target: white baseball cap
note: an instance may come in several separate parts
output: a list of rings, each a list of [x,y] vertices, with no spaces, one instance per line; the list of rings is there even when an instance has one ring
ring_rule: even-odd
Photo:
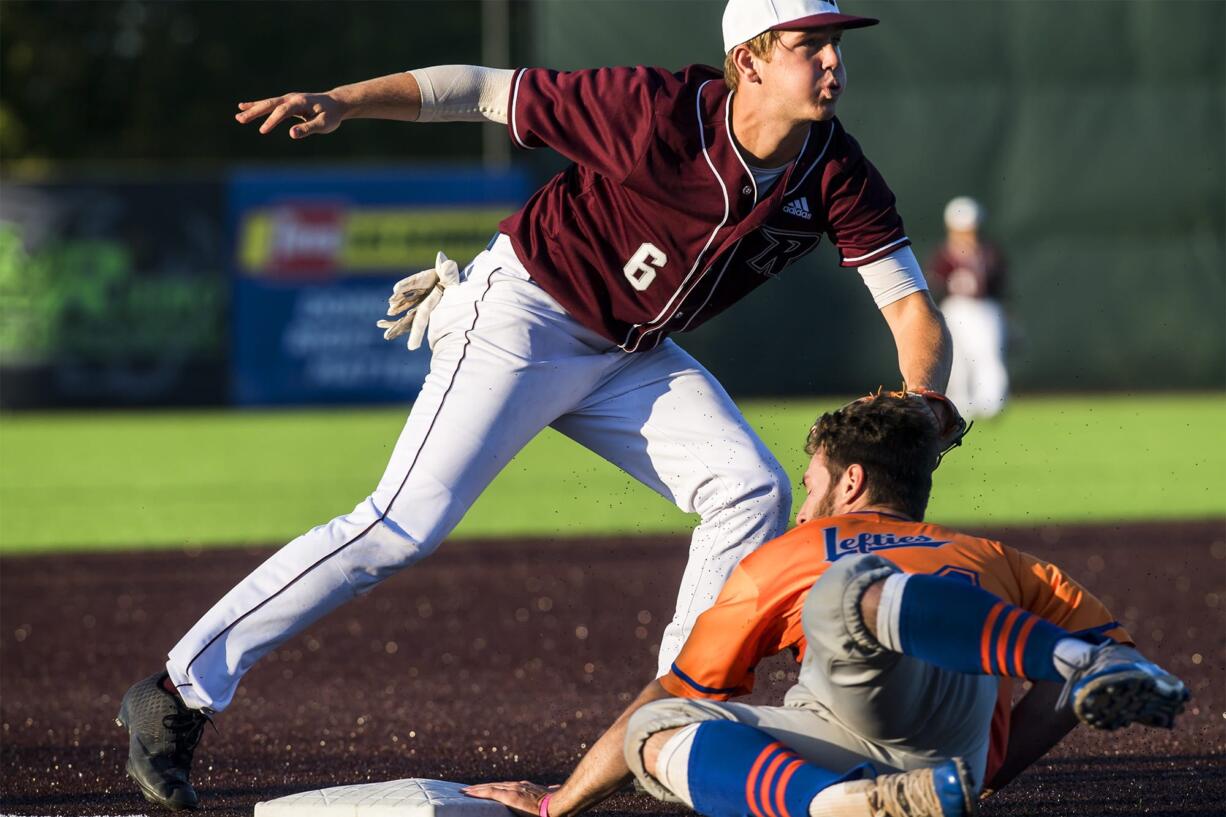
[[[842,14],[839,10],[837,4],[831,0],[728,0],[723,17],[722,24],[725,53],[730,52],[734,47],[770,30],[805,29],[827,26],[838,26],[846,29],[872,26],[879,23],[878,19]]]
[[[976,230],[981,224],[983,217],[983,208],[976,200],[968,196],[960,196],[951,200],[947,205],[944,211],[944,220],[947,228],[951,230],[962,231]]]

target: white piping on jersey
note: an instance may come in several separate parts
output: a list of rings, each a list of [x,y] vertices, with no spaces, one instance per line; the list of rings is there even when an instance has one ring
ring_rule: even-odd
[[[710,289],[707,296],[692,314],[686,322],[678,331],[682,332],[687,331],[690,326],[698,315],[702,313],[717,289],[739,245],[743,239],[739,239],[733,247],[729,250],[726,262],[718,274],[716,281]],[[754,202],[756,206],[758,194],[757,182],[742,156],[733,136],[730,121],[731,102],[733,94],[730,93],[726,104],[725,121],[725,126],[728,137],[734,153],[750,177],[754,186]],[[816,167],[824,156],[828,149],[832,139],[834,131],[834,127],[832,122],[827,139],[820,152],[810,164],[798,182],[789,191],[785,191],[785,195],[795,191],[800,184],[802,184],[814,167]],[[810,128],[800,150],[797,155],[796,161],[803,157],[807,148],[808,142],[812,134],[812,128]],[[705,138],[705,132],[702,128],[701,119],[699,125],[701,134],[703,141],[704,155],[707,155],[708,164],[711,164],[713,172],[714,168],[707,153]],[[691,293],[705,277],[706,272],[695,282],[693,287],[689,288]],[[683,290],[690,277],[688,275],[686,281],[683,281],[681,288],[674,295],[674,297]],[[726,203],[727,201],[727,191],[724,187]],[[645,337],[652,329],[642,335]],[[701,86],[698,93],[701,94]],[[723,187],[723,183],[721,179],[721,187]],[[664,309],[668,310],[668,304]],[[672,299],[670,299],[669,306],[672,302]],[[726,212],[725,219],[728,217]],[[682,303],[684,302],[684,298],[682,298]],[[693,270],[690,271],[692,276]],[[686,295],[688,298],[689,291]],[[651,323],[655,323],[654,319]],[[680,308],[680,303],[677,307]],[[666,318],[665,323],[668,323]],[[641,325],[636,325],[636,328]]]
[[[678,331],[682,332],[687,331],[689,327],[707,305],[717,290],[722,279],[743,238],[738,240],[728,251],[726,260],[708,294],[701,304],[692,312],[690,317]],[[730,123],[731,93],[726,107],[725,124],[729,140],[734,152],[754,182],[754,201],[756,206],[757,198],[757,187],[756,180],[743,159],[733,137]],[[682,303],[695,290],[710,271],[706,270],[698,279],[682,299]],[[798,156],[803,155],[804,145],[802,149]],[[804,144],[807,145],[808,135]]]
[[[744,239],[738,239],[728,252],[727,258],[708,294],[701,304],[692,314],[683,327],[678,331],[682,332],[687,331],[697,316],[701,314],[718,288],[723,277],[740,244]]]
[[[728,103],[726,107],[725,124],[726,130],[730,136],[730,142],[732,145],[734,153],[742,165],[750,179],[753,186],[753,206],[757,205],[759,192],[756,177],[742,156],[740,151],[734,139],[731,138],[730,112],[731,106],[731,101],[735,91],[729,93]]]
[[[909,237],[904,237],[889,243],[868,253],[854,257],[844,257],[841,261],[845,264],[851,264],[865,259],[908,241]]]
[[[510,106],[510,114],[512,133],[517,143],[524,149],[534,149],[526,144],[520,137],[517,126],[516,105],[519,85],[527,69],[521,69],[516,79],[511,93]]]
[[[826,142],[821,151],[809,166],[799,180],[789,189],[785,191],[785,197],[795,192],[811,172],[821,161],[829,147],[834,133],[835,127],[832,121]],[[810,133],[806,137],[805,146],[812,131],[810,128]],[[805,152],[803,146],[800,156]]]
[[[685,278],[658,315],[647,324],[655,324],[668,312],[699,267],[703,256],[727,221],[730,213],[730,202],[727,188],[724,182],[710,157],[705,136],[705,127],[702,120],[702,94],[705,86],[715,80],[707,80],[700,85],[696,97],[696,115],[699,133],[705,160],[720,186],[724,199],[725,208],[723,217],[711,234],[703,248],[699,252],[693,265]],[[631,328],[621,346],[626,351],[632,352],[637,350],[647,332],[635,340],[633,348],[627,348],[635,331],[646,324],[635,324]],[[730,109],[731,95],[727,103]]]
[[[742,155],[739,147],[733,137],[730,122],[730,104],[734,92],[729,94],[729,103],[726,111],[725,124],[734,153],[750,177],[754,187],[754,205],[756,206],[759,194],[756,176],[749,167]],[[803,156],[807,147],[812,131],[810,127],[800,150],[795,158],[788,164],[793,164]],[[820,161],[821,157],[825,152],[825,146],[815,161]],[[802,177],[802,182],[812,168],[812,164]],[[828,138],[827,147],[830,143]]]

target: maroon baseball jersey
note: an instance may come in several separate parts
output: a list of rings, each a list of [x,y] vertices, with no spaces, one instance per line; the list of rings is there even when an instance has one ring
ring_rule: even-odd
[[[730,130],[732,96],[719,71],[707,66],[691,66],[676,73],[642,66],[565,72],[537,69],[517,70],[512,85],[507,126],[514,143],[525,148],[549,146],[573,161],[500,226],[534,280],[575,318],[628,351],[653,349],[668,333],[697,327],[814,249],[825,233],[837,244],[844,267],[861,266],[909,244],[890,189],[837,119],[812,123],[804,148],[768,194],[762,197]]]
[[[929,270],[935,277],[935,283],[944,294],[978,298],[989,298],[999,300],[1004,296],[1006,277],[1006,264],[1002,253],[997,246],[981,239],[976,246],[953,246],[947,242],[940,246],[930,260]]]

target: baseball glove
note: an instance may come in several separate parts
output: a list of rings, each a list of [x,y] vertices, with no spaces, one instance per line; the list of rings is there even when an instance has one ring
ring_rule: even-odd
[[[968,423],[960,414],[954,404],[945,394],[928,389],[908,390],[904,384],[903,389],[885,392],[889,397],[922,400],[933,415],[939,431],[940,449],[934,469],[939,466],[942,459],[952,449],[961,446],[963,439],[973,426],[973,421]],[[877,393],[868,395],[860,400],[869,400],[883,393],[883,389],[878,389]]]
[[[945,394],[927,389],[907,390],[901,394],[918,397],[926,402],[937,422],[940,438],[940,452],[937,458],[937,467],[948,452],[954,448],[961,446],[964,438],[971,429],[973,422],[968,422],[962,417],[954,404]]]
[[[459,267],[441,251],[436,254],[436,267],[408,276],[395,284],[392,295],[388,298],[389,308],[387,314],[391,319],[379,320],[376,325],[384,330],[384,340],[392,340],[408,331],[407,348],[412,351],[419,348],[426,331],[431,313],[440,300],[446,287],[459,283]]]

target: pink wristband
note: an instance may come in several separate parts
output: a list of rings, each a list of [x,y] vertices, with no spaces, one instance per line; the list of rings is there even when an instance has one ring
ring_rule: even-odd
[[[549,792],[544,795],[539,805],[539,817],[549,817],[548,807],[553,792]]]

